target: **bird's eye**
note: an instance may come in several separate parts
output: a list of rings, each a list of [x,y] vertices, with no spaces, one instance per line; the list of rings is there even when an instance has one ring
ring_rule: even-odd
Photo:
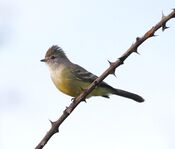
[[[51,59],[55,59],[55,56],[51,56]]]

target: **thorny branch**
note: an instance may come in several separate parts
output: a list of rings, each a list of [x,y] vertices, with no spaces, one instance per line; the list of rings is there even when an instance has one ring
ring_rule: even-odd
[[[62,123],[72,112],[77,106],[80,102],[85,101],[87,100],[85,100],[87,96],[87,95],[91,93],[99,83],[101,83],[109,74],[113,74],[115,73],[115,69],[124,63],[125,59],[133,53],[138,53],[138,47],[146,40],[151,37],[155,37],[155,33],[158,29],[162,28],[162,32],[163,31],[168,28],[166,25],[167,21],[168,21],[173,18],[175,18],[175,9],[173,9],[173,10],[170,14],[166,16],[162,13],[162,19],[154,26],[149,30],[141,37],[137,37],[136,40],[129,48],[125,53],[114,62],[108,62],[110,63],[110,67],[99,77],[93,82],[92,82],[88,88],[81,93],[78,97],[74,98],[71,104],[67,107],[66,108],[61,116],[58,120],[54,122],[50,121],[51,123],[51,127],[50,129],[36,147],[35,149],[42,149],[53,135],[58,132],[59,132],[59,127]]]

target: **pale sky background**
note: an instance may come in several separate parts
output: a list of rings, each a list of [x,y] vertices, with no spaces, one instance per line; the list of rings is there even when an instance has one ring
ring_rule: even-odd
[[[54,121],[61,115],[66,106],[70,104],[70,97],[57,91],[50,78],[47,66],[39,61],[44,57],[47,49],[54,44],[60,45],[65,51],[68,57],[75,63],[79,64],[99,76],[108,66],[107,60],[114,61],[130,46],[137,36],[141,36],[151,27],[160,20],[162,11],[166,14],[170,13],[175,4],[174,0],[146,0],[148,1],[134,0],[130,1],[124,0],[121,1],[115,0],[28,0],[0,0],[0,94],[0,149],[31,149],[35,147],[43,137],[50,127],[49,119]],[[147,40],[139,49],[141,56],[134,54],[127,59],[124,65],[119,68],[116,72],[117,78],[110,76],[104,80],[116,88],[120,88],[137,93],[144,97],[146,101],[140,104],[128,99],[116,96],[111,96],[110,100],[100,97],[91,98],[87,103],[81,103],[66,121],[61,125],[59,134],[54,135],[44,149],[67,149],[71,148],[76,149],[88,149],[92,148],[109,149],[175,149],[175,66],[175,61],[174,57],[175,53],[175,19],[166,24],[171,28],[162,33],[160,29],[156,34],[160,36]]]

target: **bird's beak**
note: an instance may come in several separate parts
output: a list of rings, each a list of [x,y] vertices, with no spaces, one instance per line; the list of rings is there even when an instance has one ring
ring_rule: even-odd
[[[47,60],[46,59],[42,59],[39,61],[43,62],[47,62]]]

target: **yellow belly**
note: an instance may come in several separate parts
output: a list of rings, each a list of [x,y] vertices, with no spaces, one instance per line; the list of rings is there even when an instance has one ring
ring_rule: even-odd
[[[64,68],[64,66],[60,66],[58,70],[52,71],[51,76],[52,80],[57,88],[62,92],[70,96],[75,97],[76,97],[81,94],[83,90],[87,88],[90,84],[90,82],[84,82],[81,80],[77,78],[73,75],[72,74],[69,70]],[[105,88],[100,87],[96,87],[93,91],[88,97],[94,96],[98,96],[107,95],[109,92],[109,90]]]
[[[70,96],[75,97],[79,95],[82,91],[88,87],[89,83],[84,83],[78,80],[67,78],[68,79],[64,78],[61,80],[62,81],[55,79],[53,81],[54,83],[57,88],[62,92]]]
[[[79,80],[73,75],[72,74],[69,70],[69,69],[65,68],[62,64],[60,67],[59,65],[59,68],[53,71],[52,69],[51,72],[51,76],[52,80],[57,88],[62,92],[70,96],[75,97],[79,95],[83,90],[83,89],[88,88],[86,87],[90,84],[88,83],[83,83]]]
[[[70,96],[75,97],[76,97],[82,93],[84,89],[85,89],[91,84],[89,83],[83,82],[75,80],[67,80],[60,83],[58,81],[57,84],[55,82],[57,88],[62,92]],[[106,95],[110,94],[109,90],[105,88],[100,87],[96,87],[88,96],[87,98],[91,97],[92,96],[99,96]]]

